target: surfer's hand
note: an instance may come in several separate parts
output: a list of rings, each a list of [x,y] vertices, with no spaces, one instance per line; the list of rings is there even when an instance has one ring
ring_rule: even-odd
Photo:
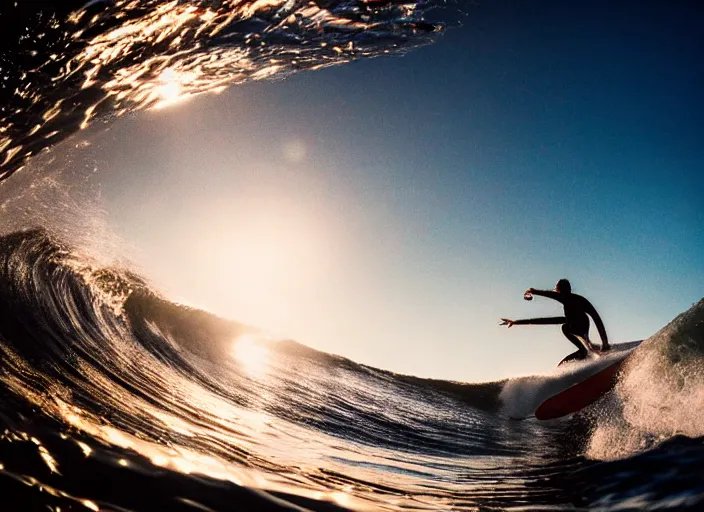
[[[510,319],[502,318],[501,317],[502,322],[498,325],[507,325],[508,329],[509,328],[513,325],[514,325],[514,321]]]

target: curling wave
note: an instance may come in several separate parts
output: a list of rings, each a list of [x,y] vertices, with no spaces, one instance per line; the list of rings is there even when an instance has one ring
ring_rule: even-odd
[[[27,159],[99,119],[108,120],[134,111],[164,106],[205,92],[218,92],[228,85],[289,74],[298,70],[316,69],[360,59],[401,52],[433,41],[457,15],[447,16],[447,21],[426,21],[427,14],[444,3],[378,0],[264,1],[242,0],[151,0],[145,1],[119,0],[47,4],[19,2],[2,8],[1,18],[14,20],[6,28],[0,54],[0,67],[4,76],[0,86],[0,182],[25,164]]]
[[[510,420],[513,415],[524,417],[545,394],[569,384],[571,371],[487,383],[455,382],[400,375],[311,349],[292,340],[272,340],[257,329],[169,301],[129,268],[103,266],[68,243],[74,222],[56,213],[29,211],[52,202],[79,207],[73,190],[59,190],[44,163],[9,180],[30,158],[88,125],[147,108],[156,108],[234,84],[399,52],[432,42],[459,18],[445,1],[327,0],[304,1],[204,0],[73,0],[52,3],[18,2],[0,7],[1,19],[13,19],[0,34],[0,184],[4,189],[0,265],[0,478],[7,502],[21,503],[23,510],[69,509],[110,510],[298,510],[426,510],[649,509],[701,510],[704,491],[699,469],[704,461],[704,427],[698,415],[704,404],[704,299],[638,347],[623,370],[614,391],[579,415],[549,423]],[[15,231],[40,219],[41,228]]]

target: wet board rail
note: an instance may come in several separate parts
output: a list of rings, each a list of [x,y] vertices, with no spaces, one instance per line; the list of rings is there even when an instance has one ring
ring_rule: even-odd
[[[628,357],[641,341],[621,345],[619,349],[624,352],[623,357],[618,358],[610,365],[600,370],[596,373],[560,392],[543,402],[535,411],[535,417],[540,420],[548,420],[558,418],[578,411],[592,404],[612,389],[617,381],[618,374]]]

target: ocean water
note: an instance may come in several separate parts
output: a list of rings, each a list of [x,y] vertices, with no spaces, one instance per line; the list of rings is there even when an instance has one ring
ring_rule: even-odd
[[[0,484],[3,510],[191,510],[703,510],[704,502],[704,299],[637,346],[620,374],[614,390],[580,414],[546,423],[531,417],[531,408],[575,377],[572,370],[486,383],[442,381],[395,374],[309,348],[292,340],[271,339],[257,329],[172,302],[129,267],[107,265],[81,243],[95,234],[91,226],[73,226],[68,213],[33,211],[48,200],[39,193],[50,189],[67,212],[81,203],[79,196],[51,188],[51,148],[79,129],[147,108],[159,108],[193,94],[216,92],[227,84],[258,80],[408,49],[430,42],[458,17],[445,3],[348,2],[161,1],[66,2],[56,6],[33,3],[3,8],[4,39],[0,147],[0,228],[0,423]]]

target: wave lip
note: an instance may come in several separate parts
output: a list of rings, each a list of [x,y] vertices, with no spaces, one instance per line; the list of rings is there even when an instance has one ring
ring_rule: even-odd
[[[440,4],[425,1],[381,2],[322,0],[318,2],[273,0],[264,3],[246,0],[191,1],[146,0],[138,2],[119,0],[107,2],[59,2],[54,6],[25,2],[3,5],[0,17],[13,20],[13,28],[5,34],[0,57],[6,77],[0,84],[0,182],[22,167],[31,155],[36,154],[101,118],[107,120],[137,110],[162,107],[207,92],[218,92],[232,84],[284,75],[301,70],[316,69],[364,58],[397,53],[433,41],[446,24],[425,21],[425,14]]]
[[[596,425],[587,453],[593,458],[610,459],[625,457],[678,435],[694,437],[704,436],[704,425],[700,413],[704,408],[704,299],[702,299],[644,342],[633,354],[625,364],[619,381],[609,400],[594,412]]]

